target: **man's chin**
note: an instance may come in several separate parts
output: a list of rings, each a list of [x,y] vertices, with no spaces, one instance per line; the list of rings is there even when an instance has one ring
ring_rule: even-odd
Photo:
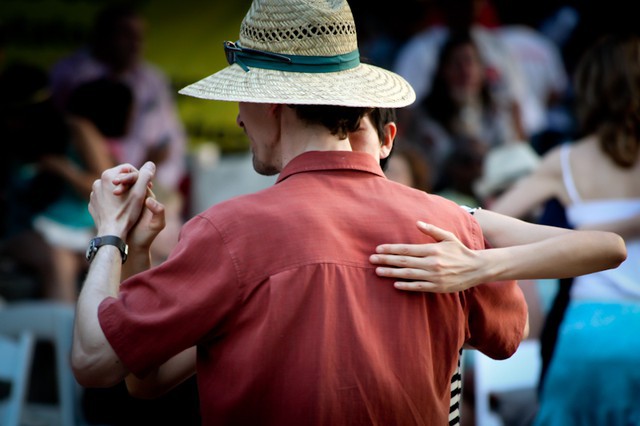
[[[261,175],[266,176],[272,176],[277,175],[280,171],[275,167],[271,165],[263,163],[257,160],[256,159],[254,155],[253,160],[253,167],[256,172]]]

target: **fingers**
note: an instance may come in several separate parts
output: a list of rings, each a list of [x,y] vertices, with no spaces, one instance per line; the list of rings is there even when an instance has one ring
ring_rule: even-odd
[[[156,168],[154,162],[146,162],[140,169],[138,172],[138,178],[137,180],[131,189],[131,191],[136,193],[140,195],[146,195],[150,184],[155,174]]]
[[[101,179],[95,179],[92,185],[92,190],[91,194],[92,194],[97,191],[101,184]]]
[[[143,169],[138,170],[128,164],[119,168],[120,171],[118,175],[113,178],[112,182],[115,187],[113,193],[116,195],[120,195],[124,193],[137,183]],[[152,179],[155,174],[155,164],[148,162],[142,167],[145,169],[146,176]],[[155,196],[151,190],[153,187],[153,183],[150,179],[148,182],[148,187],[149,191],[154,198]]]
[[[379,267],[375,269],[378,276],[407,280],[394,282],[394,287],[399,290],[421,292],[428,292],[440,293],[452,291],[444,285],[428,281],[428,276],[423,270],[407,268],[400,269],[394,268],[385,268]]]
[[[432,253],[432,249],[431,244],[427,243],[428,244],[383,244],[376,247],[376,253],[380,255],[392,255],[403,256],[424,257],[428,256]]]
[[[131,180],[135,181],[135,177],[137,174],[137,169],[131,165],[125,163],[106,170],[101,175],[100,179],[98,179],[93,183],[92,188],[93,192],[97,192],[103,183],[107,189],[112,185],[116,188],[112,191],[116,194],[122,194]]]
[[[430,282],[424,281],[416,281],[414,282],[395,282],[394,287],[399,290],[419,292],[424,292],[441,293],[445,292],[442,287]]]
[[[433,247],[428,243],[424,244],[383,244],[376,247],[376,253],[383,254],[402,255],[407,256],[424,257],[433,255]],[[444,230],[434,225],[419,221],[415,224],[422,233],[432,238],[437,242],[455,240],[455,236],[450,232]]]
[[[116,187],[114,190],[114,194],[119,194],[123,193],[130,187],[134,185],[138,178],[139,173],[136,169],[135,171],[131,171],[126,173],[122,173],[115,177],[112,182]]]
[[[145,186],[149,184],[152,180],[155,174],[156,168],[155,164],[151,161],[148,161],[141,167],[140,171],[139,169],[141,179],[145,182]]]
[[[409,255],[379,254],[375,254],[370,256],[370,262],[377,265],[383,265],[401,267],[407,268],[408,267],[417,267],[421,265],[423,257]]]
[[[438,242],[446,240],[455,239],[452,233],[444,230],[434,225],[430,224],[420,221],[418,221],[417,224],[418,229],[423,233],[433,238]]]
[[[152,216],[150,220],[149,225],[150,229],[154,230],[159,231],[165,228],[166,224],[165,211],[165,206],[152,197],[147,197],[145,200],[145,205],[148,210]]]
[[[164,205],[159,202],[155,199],[155,196],[148,196],[145,200],[145,206],[155,215],[163,214],[165,209]]]
[[[428,280],[429,276],[425,270],[417,268],[398,268],[376,267],[376,273],[378,276],[392,278],[410,280],[414,281],[421,280]]]

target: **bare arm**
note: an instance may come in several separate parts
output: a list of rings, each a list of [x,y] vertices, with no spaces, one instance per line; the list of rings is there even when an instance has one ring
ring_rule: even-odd
[[[140,379],[131,374],[126,377],[126,383],[129,393],[134,397],[146,399],[156,398],[164,394],[180,384],[196,373],[196,347],[194,346],[178,354],[147,375],[144,379]]]
[[[58,175],[67,181],[79,195],[88,199],[94,181],[99,178],[103,171],[114,166],[104,138],[90,121],[81,118],[69,117],[67,122],[72,133],[71,141],[76,151],[82,160],[84,167],[80,167],[66,155],[51,155],[43,157],[40,163],[42,168]]]
[[[196,347],[194,346],[174,356],[142,379],[130,374],[125,379],[128,391],[134,397],[147,399],[160,397],[196,373]],[[132,261],[128,268],[123,269],[123,280],[129,276],[149,268],[151,264],[150,255],[150,247],[157,234],[165,227],[164,206],[155,200],[152,195],[146,199],[146,208],[137,224],[131,232],[128,240]]]
[[[378,275],[406,280],[394,283],[395,287],[404,290],[442,292],[460,291],[485,282],[505,280],[517,280],[573,277],[616,267],[626,258],[626,248],[621,237],[613,233],[598,231],[577,231],[561,228],[533,224],[485,210],[478,210],[476,217],[491,244],[496,248],[476,251],[468,249],[452,234],[434,226],[418,222],[418,229],[436,239],[437,244],[386,244],[377,247],[376,254],[371,256],[371,262],[381,266],[375,269]]]
[[[77,303],[71,359],[74,374],[79,383],[87,387],[97,387],[112,386],[124,379],[128,372],[109,343],[100,325],[98,315],[98,307],[106,298],[117,296],[122,269],[121,257],[117,248],[107,245],[98,250],[89,269]],[[136,170],[128,165],[117,166],[104,172],[100,180],[94,182],[89,205],[89,209],[96,224],[98,235],[115,235],[126,240],[128,233],[139,219],[147,194],[147,187],[155,172],[154,163],[147,163],[141,168],[139,181],[123,196],[114,196],[113,178],[124,170]]]
[[[534,172],[518,180],[503,194],[489,205],[490,210],[508,216],[516,218],[523,218],[535,212],[546,202],[552,199],[557,199],[566,206],[568,199],[562,178],[560,150],[557,148],[548,153]]]
[[[127,242],[129,247],[129,254],[128,261],[123,265],[121,279],[122,281],[135,274],[151,268],[150,247],[155,238],[165,226],[165,209],[164,205],[158,202],[152,192],[148,189],[148,195],[145,201],[145,206],[139,219],[135,226],[129,234]]]
[[[196,373],[196,347],[194,346],[176,355],[148,374],[143,378],[139,378],[131,374],[127,375],[125,380],[129,393],[136,398],[151,399],[161,396]],[[151,267],[150,248],[154,239],[165,226],[164,206],[155,200],[155,196],[149,187],[145,206],[137,223],[129,233],[128,240],[130,260],[125,265],[122,272],[122,280]],[[112,181],[115,186],[114,194],[118,195],[126,193],[129,189],[138,180],[138,172],[134,172],[120,174]]]

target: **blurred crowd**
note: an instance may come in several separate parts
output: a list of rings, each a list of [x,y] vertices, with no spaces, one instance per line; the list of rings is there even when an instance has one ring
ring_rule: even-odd
[[[114,5],[97,14],[88,43],[58,60],[49,70],[30,64],[3,61],[0,88],[3,139],[15,148],[2,158],[2,246],[4,263],[32,272],[38,284],[23,290],[33,296],[74,302],[78,283],[86,265],[82,258],[87,240],[92,234],[92,221],[85,207],[91,184],[105,168],[124,161],[138,167],[149,159],[160,165],[153,192],[168,206],[169,225],[156,244],[154,263],[160,263],[170,250],[180,226],[189,215],[188,139],[176,108],[168,77],[144,57],[145,17],[132,6]],[[410,184],[469,206],[489,206],[492,198],[518,177],[535,169],[540,155],[575,132],[569,72],[573,65],[564,60],[563,49],[580,26],[580,11],[569,6],[547,7],[547,15],[488,0],[400,2],[404,13],[390,11],[406,24],[383,20],[379,6],[368,7],[355,0],[352,5],[360,33],[361,52],[365,61],[393,69],[407,79],[417,91],[417,102],[398,112],[398,153],[392,162],[397,166],[410,150],[417,181]],[[10,41],[5,33],[1,40],[3,46]],[[11,288],[5,298],[15,297]]]
[[[137,167],[150,160],[159,166],[153,190],[156,195],[167,207],[168,226],[161,234],[154,249],[154,264],[161,263],[177,240],[178,231],[184,219],[188,194],[189,174],[186,166],[187,138],[177,111],[168,79],[161,70],[144,59],[145,18],[132,6],[118,4],[104,9],[95,19],[91,38],[86,45],[60,59],[48,70],[26,63],[13,62],[4,64],[0,82],[0,94],[2,113],[1,130],[4,140],[14,147],[3,159],[2,176],[2,254],[12,259],[16,268],[29,271],[38,283],[27,290],[11,289],[19,297],[25,295],[75,303],[79,284],[87,265],[84,255],[87,242],[94,235],[93,222],[87,208],[92,183],[106,169],[120,163],[129,163]]]

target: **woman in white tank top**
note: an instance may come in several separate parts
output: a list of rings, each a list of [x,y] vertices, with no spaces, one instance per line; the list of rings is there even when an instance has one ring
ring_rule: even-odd
[[[609,37],[602,40],[586,53],[577,69],[575,79],[577,116],[586,136],[571,144],[562,145],[547,154],[536,172],[520,181],[491,207],[496,211],[519,218],[550,199],[556,198],[565,206],[569,223],[577,229],[599,229],[617,232],[624,237],[627,248],[627,260],[617,268],[575,278],[571,293],[571,301],[560,328],[557,344],[542,390],[536,425],[640,425],[640,405],[637,399],[640,394],[640,288],[640,153],[640,40],[636,37]]]

